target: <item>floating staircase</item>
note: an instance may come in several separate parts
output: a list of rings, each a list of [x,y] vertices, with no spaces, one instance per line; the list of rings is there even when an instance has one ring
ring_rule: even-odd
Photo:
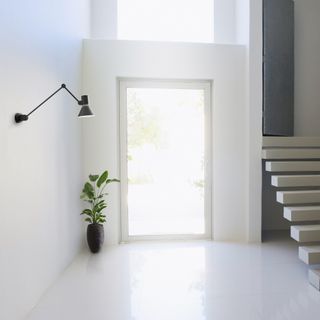
[[[276,194],[276,200],[283,205],[283,217],[287,220],[293,223],[290,231],[291,237],[299,243],[299,258],[305,263],[313,267],[309,269],[309,282],[320,291],[320,269],[312,269],[316,265],[320,265],[320,137],[308,138],[302,137],[278,138],[270,137],[265,137],[263,143],[262,157],[265,161],[265,170],[271,173],[271,185],[277,188],[281,188]]]

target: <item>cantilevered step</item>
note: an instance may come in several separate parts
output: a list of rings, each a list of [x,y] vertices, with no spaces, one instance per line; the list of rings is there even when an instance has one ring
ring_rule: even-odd
[[[320,264],[320,246],[303,246],[299,247],[299,258],[304,262],[309,265],[312,264]]]
[[[314,270],[310,269],[309,272],[309,276],[308,274],[310,284],[314,286],[316,289],[320,290],[320,270]]]
[[[320,221],[320,206],[300,206],[298,207],[284,207],[283,215],[285,219],[286,219],[293,222],[310,221]]]
[[[311,149],[293,148],[285,148],[281,149],[277,148],[273,149],[272,148],[270,149],[266,149],[262,150],[262,158],[265,159],[320,159],[320,149],[315,149],[309,148]]]
[[[320,175],[284,175],[278,176],[272,176],[271,179],[271,183],[273,186],[280,187],[292,187],[313,186],[320,186]]]
[[[315,148],[320,147],[320,137],[301,137],[297,136],[291,137],[271,137],[266,136],[264,137],[263,138],[263,147],[273,148],[276,147],[288,147],[295,148],[304,147],[302,148],[310,147]]]
[[[320,161],[267,161],[265,167],[266,171],[271,172],[311,172],[320,171]]]
[[[299,226],[291,226],[291,237],[297,241],[300,242],[315,242],[320,241],[320,225],[303,225]]]
[[[320,203],[320,190],[304,190],[300,191],[277,191],[276,195],[277,199],[277,203],[278,202],[282,204],[307,204]]]

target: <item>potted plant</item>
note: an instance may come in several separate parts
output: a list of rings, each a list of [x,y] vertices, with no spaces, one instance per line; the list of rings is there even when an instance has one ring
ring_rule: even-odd
[[[104,192],[107,185],[114,182],[119,182],[119,179],[109,179],[108,177],[109,175],[107,170],[100,175],[89,175],[89,180],[84,185],[80,198],[89,204],[90,207],[83,210],[81,214],[86,216],[85,221],[89,222],[87,229],[87,239],[88,245],[90,249],[93,253],[99,252],[103,244],[104,240],[104,229],[103,225],[106,221],[106,215],[102,212],[107,206],[106,202],[105,197],[108,194]]]

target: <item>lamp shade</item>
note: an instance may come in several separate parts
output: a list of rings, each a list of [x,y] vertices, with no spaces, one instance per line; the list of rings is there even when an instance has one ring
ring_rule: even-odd
[[[94,115],[89,106],[89,100],[87,95],[83,95],[82,97],[81,95],[81,99],[79,103],[82,106],[80,111],[78,115],[78,117],[90,117],[94,116]]]
[[[94,115],[92,111],[91,110],[88,105],[83,105],[81,108],[80,113],[79,111],[78,117],[93,117]]]

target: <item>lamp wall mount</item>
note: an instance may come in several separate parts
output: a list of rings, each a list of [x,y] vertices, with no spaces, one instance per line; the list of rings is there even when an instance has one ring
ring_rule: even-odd
[[[81,109],[78,115],[78,117],[89,117],[94,116],[94,115],[89,107],[89,100],[87,95],[82,95],[80,100],[67,88],[66,84],[61,84],[61,86],[48,97],[44,100],[37,106],[27,114],[16,113],[14,117],[16,123],[19,123],[28,120],[30,115],[40,108],[44,104],[61,90],[64,89],[74,98],[81,107]]]

